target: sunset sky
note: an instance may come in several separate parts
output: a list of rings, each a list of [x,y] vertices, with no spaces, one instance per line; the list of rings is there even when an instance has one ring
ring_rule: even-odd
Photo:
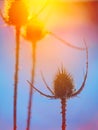
[[[45,29],[53,32],[57,35],[64,39],[68,42],[79,47],[84,47],[83,39],[85,39],[87,43],[89,50],[89,67],[87,81],[85,87],[83,91],[78,97],[68,100],[67,105],[67,130],[98,130],[98,68],[98,8],[98,2],[95,0],[69,0],[70,2],[67,0],[50,0],[45,9],[42,11],[38,17],[43,23],[45,25]],[[76,89],[78,89],[81,85],[85,71],[85,61],[86,63],[85,51],[81,51],[73,49],[65,45],[50,35],[47,35],[41,40],[37,43],[37,53],[35,86],[44,92],[44,93],[49,94],[41,78],[40,70],[42,71],[49,86],[53,87],[53,83],[54,77],[59,67],[63,64],[67,71],[73,76]],[[14,27],[10,26],[6,26],[0,17],[0,70],[0,130],[12,130],[13,126],[13,88],[14,80],[13,82],[15,59],[15,32]],[[33,99],[32,119],[31,126],[31,130],[61,130],[61,111],[60,100],[50,100],[40,95],[36,92],[34,92]],[[29,86],[26,80],[30,80],[31,75],[32,63],[31,55],[32,53],[31,43],[25,40],[21,36],[20,66],[19,66],[18,103],[18,130],[25,130],[26,125],[27,113],[28,102],[29,90]],[[46,0],[44,2],[37,4],[38,0],[34,3],[29,4],[29,11],[35,14],[40,11],[41,5],[44,6]],[[0,6],[3,11],[3,1],[0,1]],[[25,2],[28,0],[24,0]]]

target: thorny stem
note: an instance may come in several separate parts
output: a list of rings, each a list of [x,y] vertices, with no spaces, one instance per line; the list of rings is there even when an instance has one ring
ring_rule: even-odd
[[[46,32],[51,35],[52,35],[52,36],[60,41],[66,45],[72,48],[83,51],[85,50],[85,48],[79,47],[71,44],[60,37],[55,34],[55,33],[48,31]]]
[[[16,27],[16,59],[15,68],[14,81],[14,107],[13,105],[14,109],[13,118],[14,119],[13,126],[14,128],[12,129],[16,130],[17,128],[17,97],[18,83],[18,77],[19,63],[19,57],[20,43],[20,28],[18,27]]]
[[[33,83],[32,85],[29,81],[27,81],[31,86],[32,87],[40,94],[43,96],[47,97],[48,98],[55,99],[57,97],[53,96],[47,95],[42,92],[35,87],[34,87]]]
[[[47,83],[44,77],[42,71],[41,73],[42,79],[46,87],[51,93],[53,96],[54,94],[54,93],[50,88]]]
[[[86,71],[83,82],[79,90],[78,90],[74,93],[70,96],[73,97],[74,97],[81,93],[84,88],[86,81],[88,73],[88,49],[85,41],[84,41],[86,48]]]
[[[31,116],[32,100],[34,99],[32,99],[33,95],[33,89],[31,85],[30,86],[29,98],[28,107],[28,111],[27,124],[27,129],[25,130],[30,130]],[[35,74],[36,60],[36,43],[32,43],[32,50],[33,48],[32,58],[33,62],[32,67],[31,82],[33,85],[34,83]]]
[[[66,125],[67,127],[66,122],[66,98],[61,98],[61,105],[62,113],[61,111],[62,115],[62,130],[66,130]]]

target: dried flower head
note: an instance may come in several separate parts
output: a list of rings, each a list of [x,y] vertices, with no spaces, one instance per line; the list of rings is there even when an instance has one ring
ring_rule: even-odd
[[[36,19],[32,20],[31,19],[25,27],[23,31],[24,35],[23,33],[25,39],[31,42],[35,42],[34,43],[40,40],[44,37],[45,33],[43,24]]]
[[[19,26],[19,27],[23,25],[27,22],[28,18],[28,10],[26,4],[22,1],[24,0],[9,0],[11,1],[7,0],[5,1],[7,1],[5,5],[5,15],[7,23],[15,26]]]
[[[63,98],[64,97],[69,98],[73,92],[74,90],[74,85],[72,76],[68,73],[66,71],[63,67],[62,68],[58,70],[58,72],[55,77],[54,82],[54,91],[55,97],[59,98]]]

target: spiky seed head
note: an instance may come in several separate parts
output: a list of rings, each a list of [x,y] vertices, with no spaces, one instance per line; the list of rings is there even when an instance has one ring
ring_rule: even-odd
[[[63,97],[69,98],[73,92],[74,90],[74,85],[72,76],[68,73],[66,71],[63,67],[62,68],[58,70],[58,72],[55,77],[54,82],[54,87],[53,85],[54,89],[54,93],[56,98],[65,98]]]
[[[45,33],[44,34],[45,30],[44,32],[44,27],[42,23],[35,19],[36,20],[32,20],[29,22],[28,23],[26,26],[24,30],[24,34],[23,34],[25,39],[27,39],[27,40],[35,43],[36,42],[40,40],[44,37]]]
[[[10,5],[9,3],[9,7],[8,5],[6,9],[7,10],[7,14],[5,15],[7,15],[7,19],[8,23],[12,25],[21,27],[23,25],[27,22],[28,18],[28,11],[27,7],[23,1],[24,0],[11,0]]]

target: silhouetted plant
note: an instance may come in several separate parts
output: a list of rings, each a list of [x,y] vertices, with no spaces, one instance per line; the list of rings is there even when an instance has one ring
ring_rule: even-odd
[[[45,35],[44,30],[44,26],[40,23],[42,22],[38,23],[40,22],[36,19],[33,20],[32,18],[25,27],[24,33],[25,31],[24,35],[23,35],[26,40],[30,41],[32,45],[32,49],[33,53],[32,54],[32,64],[31,79],[31,83],[34,84],[35,73],[36,65],[36,46],[38,41],[42,39]],[[31,87],[30,86],[29,98],[28,107],[28,111],[27,126],[27,130],[31,129],[30,128],[31,116],[32,102],[32,98],[33,100],[32,96],[33,92],[33,88]]]
[[[28,18],[28,12],[26,7],[23,1],[24,0],[10,0],[9,3],[10,3],[8,7],[7,8],[8,12],[7,10],[7,16],[4,17],[1,12],[1,10],[0,9],[0,14],[3,19],[8,25],[12,25],[15,26],[16,32],[16,59],[15,70],[14,87],[14,129],[16,130],[17,111],[17,92],[18,76],[19,60],[19,54],[20,42],[19,44],[20,40],[20,30],[21,26],[22,26],[27,22]],[[29,22],[26,28],[26,34],[25,38],[33,43],[32,46],[33,44],[33,57],[32,55],[33,61],[32,78],[31,82],[34,83],[35,68],[36,58],[36,42],[43,38],[45,36],[43,35],[49,34],[53,36],[60,41],[65,44],[69,46],[70,47],[80,50],[85,50],[85,48],[78,47],[71,44],[67,42],[58,36],[54,33],[50,31],[47,31],[43,33],[43,32],[42,28],[37,27],[33,22]],[[32,88],[30,88],[29,104],[28,111],[28,117],[27,130],[31,129],[30,128],[30,119],[31,113],[32,97]],[[47,4],[47,1],[45,5],[43,8],[42,7],[38,14],[37,14],[32,18],[35,18],[35,16],[38,16],[40,12],[44,9]]]
[[[2,13],[1,14],[1,9],[0,12],[2,19],[3,17],[4,22],[8,24],[8,25],[12,25],[15,26],[16,34],[16,53],[15,58],[16,56],[15,67],[14,83],[14,100],[13,105],[14,109],[13,116],[14,121],[13,122],[13,129],[16,130],[17,128],[17,99],[18,83],[18,77],[19,63],[19,59],[20,43],[20,30],[23,25],[26,24],[26,23],[28,19],[28,11],[26,6],[23,1],[24,0],[9,0],[8,3],[8,4],[5,9],[7,14],[4,17]]]
[[[37,92],[46,97],[52,99],[59,99],[61,100],[62,118],[62,130],[66,130],[66,107],[67,103],[66,105],[68,99],[71,98],[75,97],[79,94],[80,94],[84,87],[86,82],[88,71],[88,50],[87,45],[86,47],[86,72],[84,76],[84,79],[80,88],[78,89],[80,90],[75,90],[75,86],[74,85],[72,76],[68,73],[67,72],[63,67],[60,69],[58,71],[53,82],[53,90],[51,90],[51,89],[46,82],[43,76],[42,77],[45,84],[47,88],[51,93],[53,95],[47,95],[42,92],[39,90],[32,84],[28,81],[28,82]],[[84,44],[86,45],[86,43]]]

